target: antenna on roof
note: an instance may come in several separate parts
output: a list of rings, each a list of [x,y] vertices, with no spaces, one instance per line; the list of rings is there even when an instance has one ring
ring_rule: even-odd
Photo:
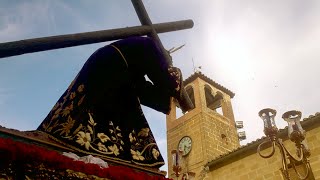
[[[194,59],[192,58],[193,67],[194,73],[199,73],[202,67],[201,66],[197,66],[197,68],[194,63]]]

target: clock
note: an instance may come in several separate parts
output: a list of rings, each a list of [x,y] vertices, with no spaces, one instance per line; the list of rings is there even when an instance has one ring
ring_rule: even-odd
[[[186,156],[191,150],[192,146],[192,140],[189,136],[184,136],[180,141],[179,140],[178,149],[182,151],[182,156]]]

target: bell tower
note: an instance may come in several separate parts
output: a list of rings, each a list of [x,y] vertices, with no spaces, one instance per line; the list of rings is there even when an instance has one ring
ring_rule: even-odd
[[[183,160],[181,164],[182,169],[181,174],[188,172],[192,172],[196,173],[196,179],[200,179],[201,173],[205,164],[221,155],[232,151],[240,146],[237,130],[232,107],[231,100],[235,94],[229,90],[207,77],[200,72],[196,72],[184,81],[184,84],[187,92],[196,107],[178,118],[177,119],[176,107],[173,101],[171,102],[173,107],[169,115],[167,115],[166,121],[167,125],[168,171],[169,178],[176,178],[172,169],[172,158],[171,151],[179,149],[183,151]]]

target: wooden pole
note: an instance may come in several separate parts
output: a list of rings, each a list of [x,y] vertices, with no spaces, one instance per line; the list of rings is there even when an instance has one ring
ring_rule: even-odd
[[[172,65],[173,63],[171,58],[169,54],[165,49],[162,44],[160,39],[156,31],[154,26],[153,26],[151,21],[146,10],[142,1],[143,0],[131,0],[139,19],[142,25],[147,25],[152,28],[150,33],[147,35],[150,37],[157,43],[161,50],[168,64],[168,65]],[[179,100],[179,105],[183,112],[189,111],[190,110],[194,108],[194,106],[190,98],[186,92],[183,84],[181,84],[181,92],[178,102]]]
[[[141,36],[146,35],[152,31],[156,31],[157,33],[161,33],[191,28],[193,27],[193,20],[185,20],[179,21],[155,24],[151,27],[152,26],[138,26],[123,28],[106,30],[82,33],[62,35],[46,37],[31,39],[2,43],[0,43],[0,58],[20,55],[28,53],[38,52],[43,51],[70,47],[83,45],[109,41],[121,39],[132,36]]]
[[[168,53],[165,49],[155,29],[152,24],[151,19],[150,19],[142,1],[140,0],[131,0],[137,14],[140,21],[142,25],[146,25],[151,27],[152,28],[150,33],[147,35],[150,37],[157,43],[166,59],[166,60],[168,63],[168,64],[172,65],[172,61]]]

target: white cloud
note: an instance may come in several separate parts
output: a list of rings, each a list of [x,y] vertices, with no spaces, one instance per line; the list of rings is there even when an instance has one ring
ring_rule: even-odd
[[[29,2],[24,2],[13,5],[2,9],[0,20],[2,28],[0,28],[0,40],[1,42],[18,40],[27,38],[31,38],[30,35],[35,31],[37,31],[40,27],[42,31],[47,31],[51,29],[50,22],[52,22],[48,16],[49,10],[49,1],[33,1]]]
[[[43,0],[45,1],[33,1],[14,3],[10,6],[5,8],[1,8],[0,25],[0,42],[12,41],[24,39],[31,38],[46,36],[58,35],[58,29],[65,29],[65,32],[60,34],[75,33],[89,31],[96,28],[97,26],[95,23],[91,22],[87,19],[78,11],[64,2],[59,0],[55,1]],[[66,22],[70,25],[69,27],[59,28],[57,27],[57,23],[61,24],[61,19],[57,22],[57,16],[61,17],[61,16],[65,17]]]

